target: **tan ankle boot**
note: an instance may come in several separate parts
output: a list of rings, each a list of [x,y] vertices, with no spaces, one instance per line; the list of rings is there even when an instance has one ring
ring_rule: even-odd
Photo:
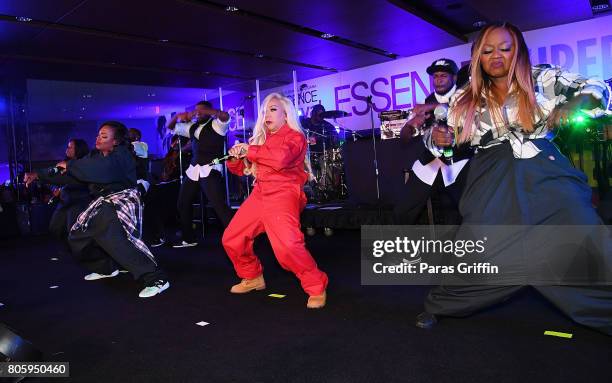
[[[265,282],[262,274],[258,277],[251,279],[244,279],[239,283],[233,286],[230,291],[231,293],[240,294],[247,293],[253,290],[261,290],[265,289]]]
[[[315,309],[322,308],[325,306],[326,302],[326,291],[325,291],[320,295],[312,296],[308,297],[307,308],[311,309]]]

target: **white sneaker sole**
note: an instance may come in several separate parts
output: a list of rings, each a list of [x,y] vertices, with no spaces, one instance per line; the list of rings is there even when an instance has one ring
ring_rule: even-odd
[[[99,274],[97,273],[93,273],[89,274],[84,277],[84,280],[91,281],[107,278],[110,278],[115,277],[119,274],[119,270],[115,270],[115,271],[108,275]]]
[[[154,248],[159,247],[165,244],[165,241],[160,242],[156,243],[150,245],[151,248]]]
[[[174,245],[171,247],[176,248],[181,248],[190,247],[194,247],[198,245],[197,243],[188,243],[186,244]]]
[[[167,282],[155,291],[147,290],[149,288],[145,287],[139,294],[139,298],[149,298],[159,294],[164,291],[170,287],[170,284],[171,283]]]

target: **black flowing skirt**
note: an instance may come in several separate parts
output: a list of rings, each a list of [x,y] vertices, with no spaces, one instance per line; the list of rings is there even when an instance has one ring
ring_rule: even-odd
[[[523,159],[514,158],[513,152],[509,143],[504,143],[478,152],[471,161],[466,183],[459,206],[463,219],[463,224],[478,225],[601,225],[602,221],[592,206],[591,201],[592,190],[588,184],[585,174],[574,168],[566,157],[561,154],[554,144],[545,139],[531,141],[542,151],[533,158]]]
[[[612,335],[612,286],[610,282],[612,258],[610,234],[591,204],[592,192],[584,173],[574,168],[566,157],[561,154],[554,144],[545,139],[531,141],[542,151],[532,158],[524,159],[515,158],[509,142],[486,149],[479,150],[471,161],[465,187],[459,206],[463,221],[457,236],[465,235],[474,226],[511,225],[534,228],[538,231],[552,228],[547,237],[536,236],[536,241],[530,243],[507,237],[508,246],[502,246],[491,254],[491,261],[515,258],[514,264],[544,262],[553,263],[556,270],[549,273],[558,282],[533,284],[537,290],[568,316],[579,323]],[[467,316],[479,310],[504,301],[530,282],[505,284],[481,283],[445,283],[451,280],[457,281],[457,276],[452,276],[441,285],[432,289],[425,300],[425,310],[433,314],[452,316]],[[589,256],[565,251],[566,255],[560,254],[551,246],[560,240],[572,241],[562,237],[574,235],[577,227],[579,241],[597,245],[587,249]],[[572,273],[579,274],[582,281],[595,280],[598,283],[564,283],[559,281],[572,279]],[[594,231],[598,233],[595,242],[587,239]],[[569,271],[559,277],[558,269]],[[541,270],[554,270],[547,264]],[[558,226],[573,225],[566,230]],[[546,280],[547,275],[540,275],[541,280]]]

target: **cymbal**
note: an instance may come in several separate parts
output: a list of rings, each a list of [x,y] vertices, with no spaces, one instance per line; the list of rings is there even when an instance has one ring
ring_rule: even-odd
[[[347,117],[348,113],[343,111],[337,110],[332,110],[328,111],[325,111],[320,114],[321,118],[326,119],[331,119]]]

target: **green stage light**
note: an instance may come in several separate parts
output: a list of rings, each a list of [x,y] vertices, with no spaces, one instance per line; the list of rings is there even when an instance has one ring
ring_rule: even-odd
[[[569,123],[572,129],[576,131],[584,131],[589,132],[590,130],[589,126],[591,121],[590,118],[589,118],[582,113],[580,112],[579,112],[575,114],[570,118],[569,119]]]

